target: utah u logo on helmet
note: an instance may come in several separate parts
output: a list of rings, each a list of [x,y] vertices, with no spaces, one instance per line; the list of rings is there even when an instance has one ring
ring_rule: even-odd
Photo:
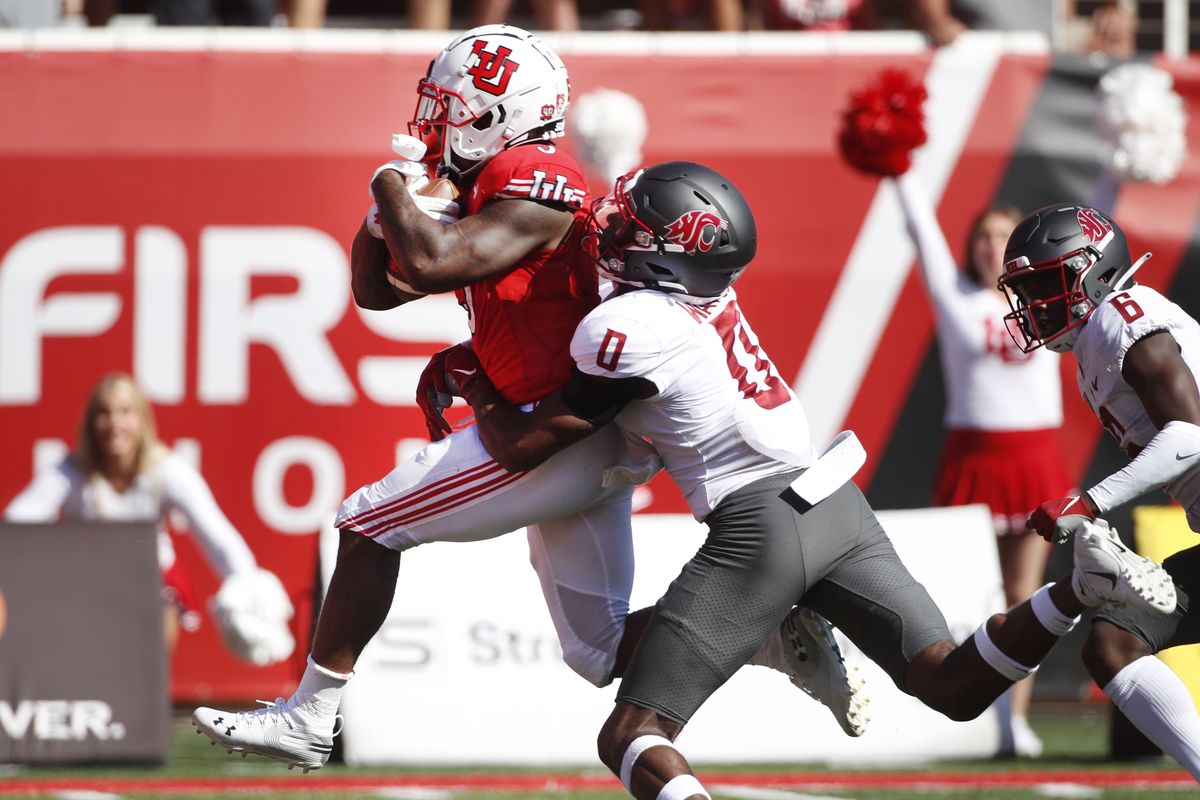
[[[520,65],[511,59],[512,50],[508,47],[498,46],[495,53],[488,52],[484,49],[488,46],[487,40],[479,39],[473,43],[471,54],[477,59],[475,64],[468,69],[467,73],[473,77],[473,84],[477,89],[495,95],[503,95],[512,77],[518,70]]]
[[[685,213],[668,225],[664,233],[665,238],[681,246],[685,252],[691,254],[697,251],[708,252],[716,242],[719,231],[728,227],[728,223],[714,212],[693,210]]]

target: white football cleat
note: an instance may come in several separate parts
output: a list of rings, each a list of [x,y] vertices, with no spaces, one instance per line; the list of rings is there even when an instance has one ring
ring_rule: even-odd
[[[869,720],[866,711],[869,700],[865,691],[865,681],[856,667],[847,667],[834,637],[832,627],[824,618],[807,608],[795,607],[772,634],[749,663],[770,667],[787,675],[792,684],[830,709],[838,723],[847,735],[857,737],[864,733]]]
[[[1176,609],[1177,597],[1173,580],[1161,565],[1129,550],[1107,524],[1087,523],[1074,536],[1074,570],[1072,576],[1072,586],[1076,595],[1085,606],[1097,606],[1105,604],[1127,605],[1160,614],[1170,614]]]
[[[341,716],[327,718],[308,705],[279,697],[272,703],[260,701],[266,707],[246,712],[229,712],[203,707],[196,709],[192,715],[194,728],[230,752],[253,753],[287,763],[290,769],[299,766],[304,773],[321,768],[326,763],[332,750],[332,740],[340,731]]]

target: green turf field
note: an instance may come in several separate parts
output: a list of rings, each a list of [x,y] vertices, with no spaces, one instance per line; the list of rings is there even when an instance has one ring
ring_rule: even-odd
[[[150,799],[236,800],[240,798],[299,797],[309,800],[348,800],[354,798],[409,800],[566,800],[570,798],[604,800],[628,797],[600,765],[560,770],[497,768],[458,769],[354,767],[334,764],[307,777],[261,758],[231,756],[194,733],[183,715],[174,725],[171,762],[161,768],[70,768],[0,767],[0,798],[55,797],[64,800],[116,800],[123,797]],[[819,800],[823,798],[915,800],[921,798],[1008,800],[1049,797],[1096,798],[1107,800],[1200,797],[1200,788],[1179,782],[1179,770],[1165,760],[1114,763],[1107,758],[1107,718],[1102,710],[1074,705],[1039,711],[1032,722],[1046,744],[1045,758],[954,762],[862,770],[803,763],[771,765],[703,764],[696,768],[715,798],[734,800]],[[1025,785],[1004,787],[993,785],[1008,780],[1020,780]],[[455,782],[471,783],[473,788],[459,788]],[[1151,785],[1129,785],[1134,780]]]

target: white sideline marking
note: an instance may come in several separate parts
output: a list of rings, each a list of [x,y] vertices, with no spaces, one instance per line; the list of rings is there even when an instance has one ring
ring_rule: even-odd
[[[837,797],[799,793],[787,790],[731,785],[713,785],[712,790],[719,793],[748,800],[853,800],[844,796]]]
[[[393,800],[445,800],[454,794],[446,790],[418,787],[386,787],[373,790],[371,793],[376,796]]]
[[[905,228],[903,212],[890,179],[881,181],[823,317],[794,386],[808,417],[812,439],[819,447],[830,440],[842,427],[910,271],[916,250]],[[938,50],[924,81],[929,96],[925,106],[929,143],[916,151],[912,170],[921,180],[935,209],[938,205],[993,76],[1003,48],[983,39],[969,44],[947,46]]]
[[[1046,783],[1032,787],[1035,794],[1048,797],[1067,798],[1101,798],[1104,794],[1104,790],[1100,788],[1071,783]]]
[[[54,797],[64,800],[122,800],[122,795],[98,791],[86,790],[69,790],[55,793]]]

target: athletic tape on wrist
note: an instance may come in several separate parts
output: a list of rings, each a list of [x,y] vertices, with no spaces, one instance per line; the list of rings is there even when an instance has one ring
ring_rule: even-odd
[[[1031,597],[1030,601],[1032,610],[1039,623],[1051,633],[1056,636],[1061,637],[1073,630],[1080,620],[1079,616],[1071,618],[1061,611],[1054,602],[1050,594],[1050,588],[1055,584],[1048,584],[1038,589]]]
[[[624,753],[619,776],[623,785],[632,795],[631,782],[631,776],[635,763],[645,750],[658,746],[666,746],[674,749],[673,743],[663,736],[650,734],[638,737],[632,741]]]
[[[1036,672],[1037,667],[1028,667],[1021,664],[1002,652],[991,640],[986,631],[986,622],[976,630],[973,638],[976,646],[983,660],[997,672],[1009,680],[1015,682],[1019,681]]]
[[[657,800],[684,800],[695,795],[700,795],[711,800],[710,796],[696,777],[690,774],[683,774],[675,777],[665,784],[657,796]]]
[[[408,294],[424,296],[428,293],[419,291],[389,271],[385,273],[387,279],[392,286]]]

